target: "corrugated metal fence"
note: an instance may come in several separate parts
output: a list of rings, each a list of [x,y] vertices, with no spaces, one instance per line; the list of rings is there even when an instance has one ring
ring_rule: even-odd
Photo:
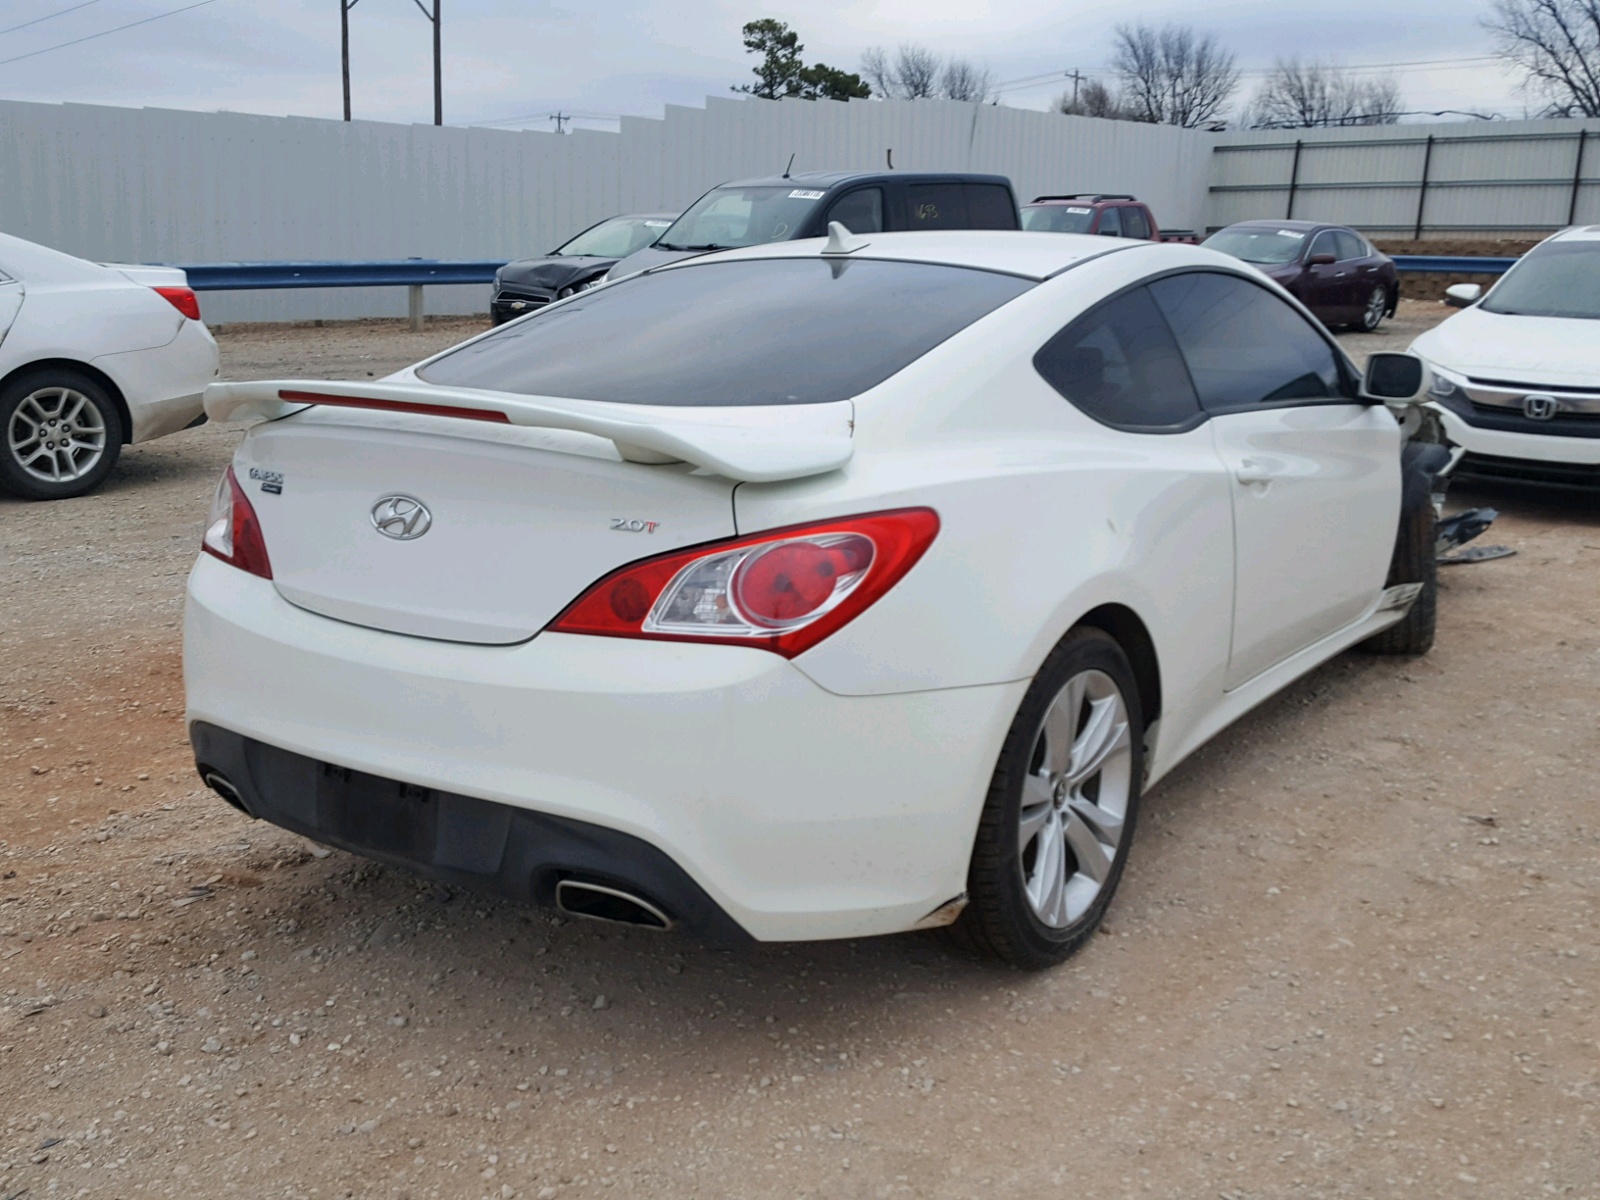
[[[1208,227],[1215,229],[1239,220],[1270,218],[1324,220],[1353,225],[1372,235],[1479,237],[1537,236],[1573,223],[1600,222],[1600,120],[1551,120],[1296,131],[1260,131],[1221,135],[1215,146]]]
[[[0,230],[98,261],[187,262],[515,258],[545,251],[588,224],[616,212],[680,209],[718,181],[781,172],[793,152],[796,170],[881,168],[891,147],[896,168],[992,171],[1011,176],[1023,201],[1043,192],[1110,190],[1139,193],[1168,226],[1197,227],[1204,223],[1210,140],[1187,131],[952,102],[764,102],[711,98],[704,109],[669,107],[664,120],[624,119],[620,133],[578,131],[572,135],[93,106],[0,101]],[[216,322],[405,315],[406,295],[398,288],[208,294],[206,317]],[[427,309],[438,313],[486,311],[486,286],[428,288]]]

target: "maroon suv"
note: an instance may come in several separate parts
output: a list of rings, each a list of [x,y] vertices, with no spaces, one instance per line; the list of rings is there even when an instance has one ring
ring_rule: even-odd
[[[1376,330],[1384,317],[1394,315],[1399,297],[1399,281],[1393,260],[1374,248],[1362,235],[1347,227],[1295,220],[1257,221],[1235,223],[1206,238],[1204,245],[1254,265],[1285,288],[1331,328],[1349,326],[1370,332]]]
[[[1159,228],[1149,207],[1130,194],[1071,194],[1039,197],[1021,208],[1022,228],[1029,231],[1078,233],[1143,240],[1192,243],[1198,240],[1191,230],[1164,230]]]

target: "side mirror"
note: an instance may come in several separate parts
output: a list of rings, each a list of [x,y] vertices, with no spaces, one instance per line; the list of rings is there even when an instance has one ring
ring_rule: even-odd
[[[1427,383],[1427,372],[1422,359],[1409,353],[1377,352],[1370,355],[1365,371],[1361,391],[1363,398],[1379,401],[1394,407],[1402,407],[1419,401],[1423,396]]]
[[[1307,265],[1312,266],[1319,266],[1332,265],[1336,263],[1337,259],[1335,255],[1328,253],[1321,253],[1310,256],[1306,261]]]
[[[1477,302],[1483,294],[1483,289],[1479,284],[1465,283],[1449,286],[1445,292],[1444,303],[1449,306],[1457,308],[1463,308],[1468,307]]]

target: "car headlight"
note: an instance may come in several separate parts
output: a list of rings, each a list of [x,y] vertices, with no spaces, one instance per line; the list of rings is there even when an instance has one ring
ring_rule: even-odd
[[[1433,374],[1433,381],[1429,387],[1428,394],[1431,399],[1442,401],[1446,400],[1464,398],[1464,392],[1455,382],[1434,369]]]
[[[586,291],[597,287],[605,282],[605,276],[597,276],[579,285],[576,291]]]

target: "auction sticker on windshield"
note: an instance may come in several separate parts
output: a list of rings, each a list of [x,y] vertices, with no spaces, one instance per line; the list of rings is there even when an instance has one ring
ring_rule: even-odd
[[[796,189],[789,192],[789,198],[812,200],[821,199],[825,195],[825,191]]]
[[[1066,210],[1069,214],[1084,215],[1092,214],[1093,210],[1087,207],[1082,207],[1068,206]]]

